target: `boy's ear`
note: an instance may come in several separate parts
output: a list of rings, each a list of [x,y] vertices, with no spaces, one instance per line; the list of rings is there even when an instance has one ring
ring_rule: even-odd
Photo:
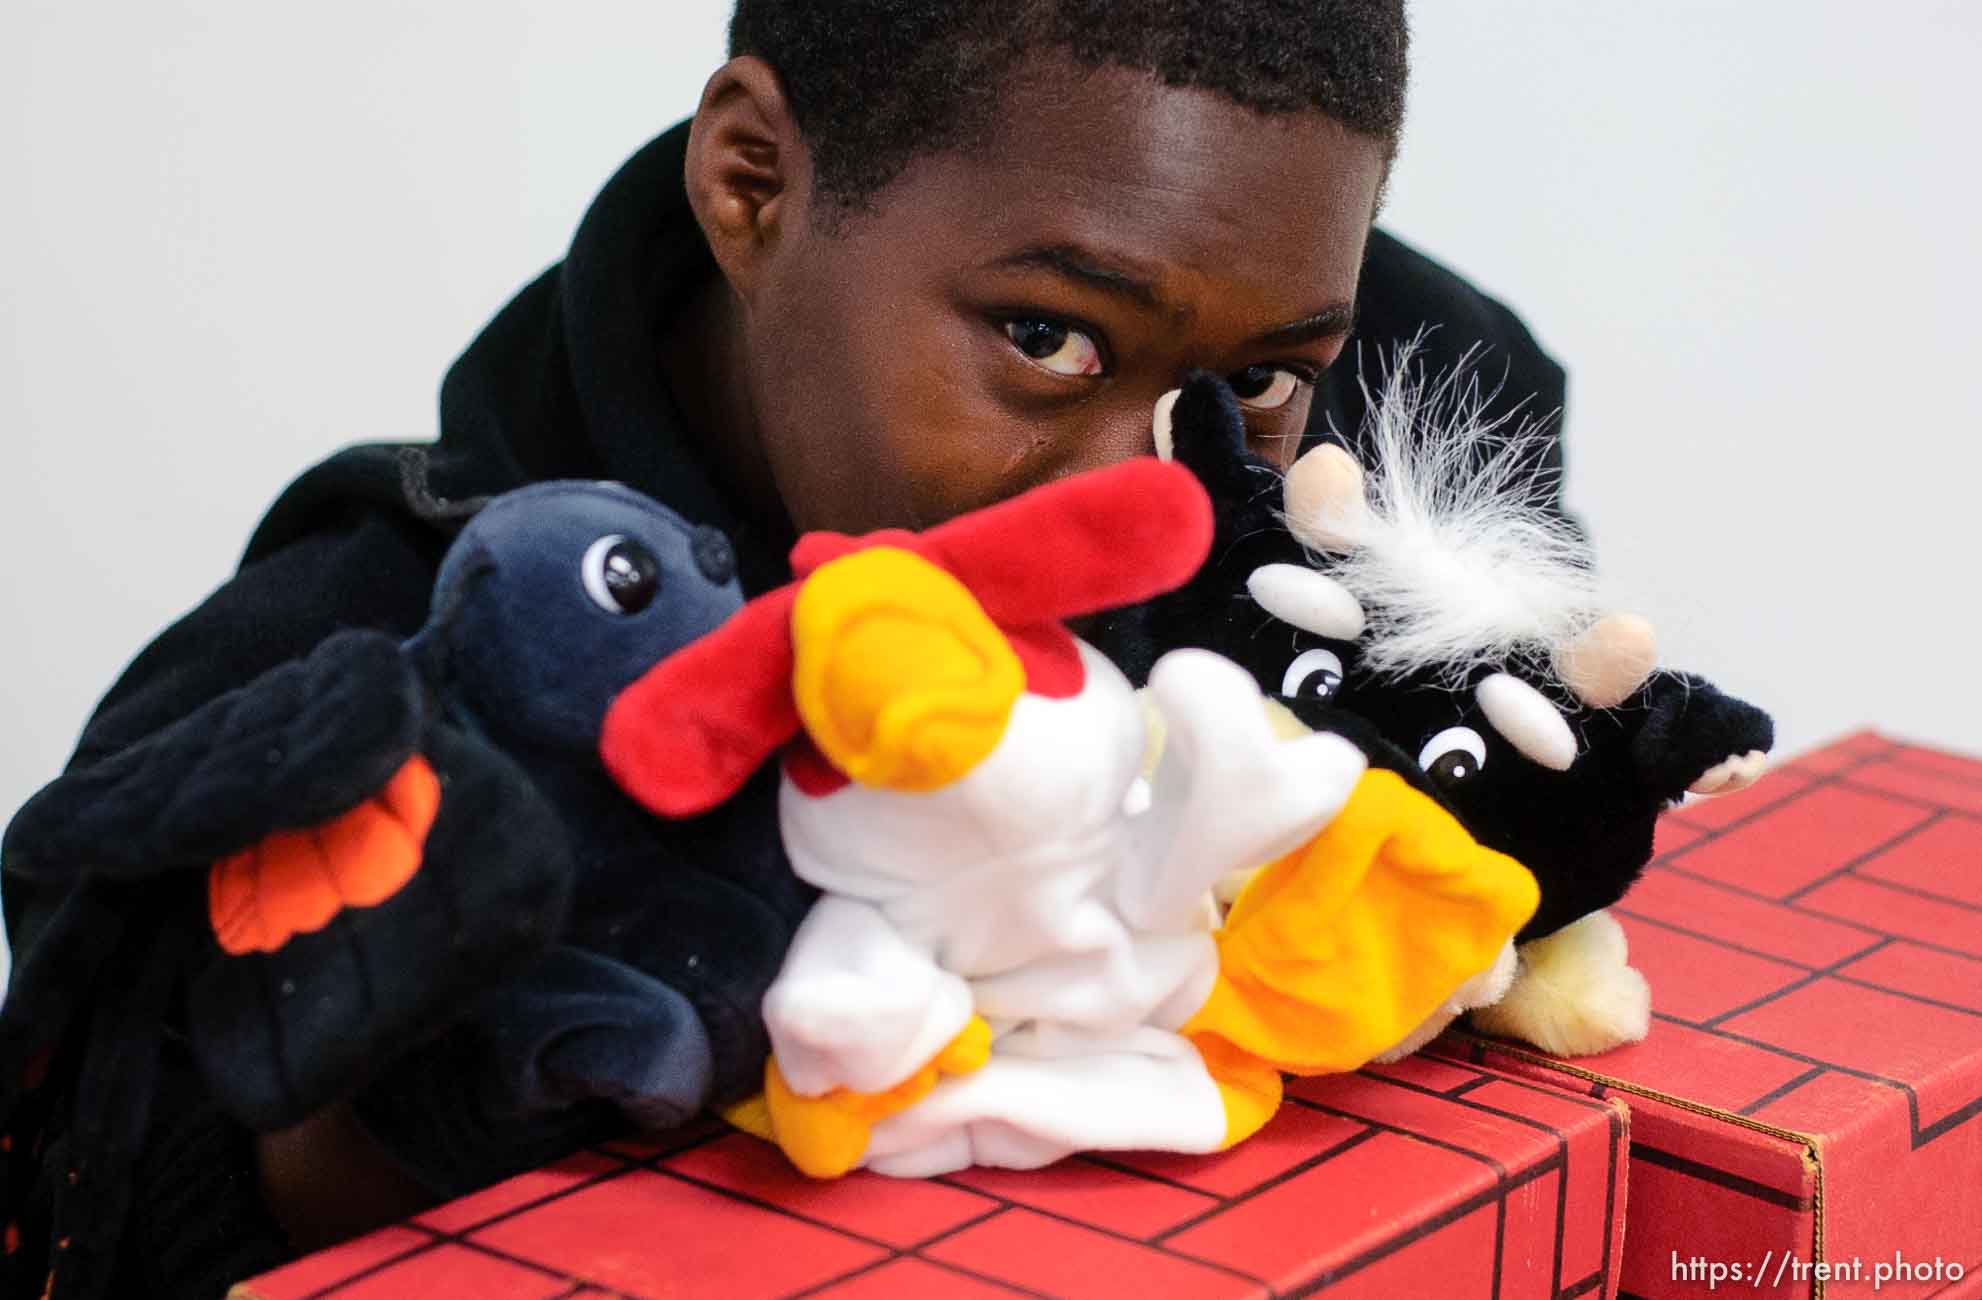
[[[780,79],[770,65],[754,55],[731,59],[709,79],[690,128],[684,175],[690,206],[720,267],[735,291],[747,301],[760,279],[764,260],[794,216],[793,181],[805,165],[806,155]]]

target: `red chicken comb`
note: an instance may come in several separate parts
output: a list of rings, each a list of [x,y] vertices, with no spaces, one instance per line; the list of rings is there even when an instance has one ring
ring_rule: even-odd
[[[733,794],[800,726],[789,686],[793,662],[789,617],[799,583],[832,559],[882,545],[909,550],[957,577],[1001,628],[1026,628],[1146,600],[1182,584],[1201,566],[1209,551],[1214,526],[1209,498],[1190,471],[1174,463],[1140,457],[1052,482],[918,533],[890,529],[857,537],[819,531],[803,536],[790,554],[795,581],[752,600],[725,624],[654,666],[620,695],[608,711],[600,743],[603,760],[621,787],[652,811],[672,817],[705,812]]]

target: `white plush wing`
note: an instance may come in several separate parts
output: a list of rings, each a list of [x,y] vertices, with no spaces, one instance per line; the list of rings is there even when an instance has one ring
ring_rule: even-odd
[[[1367,762],[1348,740],[1324,733],[1284,741],[1274,735],[1257,686],[1243,668],[1203,650],[1179,650],[1162,657],[1151,674],[1149,692],[1167,727],[1164,751],[1151,783],[1150,807],[1132,822],[1133,858],[1117,882],[1117,904],[1129,924],[1163,933],[1198,923],[1204,897],[1227,872],[1263,864],[1301,845],[1341,809]]]
[[[863,1092],[885,1092],[925,1064],[963,1028],[972,1014],[972,995],[962,978],[940,968],[929,954],[907,942],[874,905],[829,894],[816,903],[797,932],[781,972],[764,999],[764,1015],[780,1070],[795,1093],[811,1097],[842,1086]]]

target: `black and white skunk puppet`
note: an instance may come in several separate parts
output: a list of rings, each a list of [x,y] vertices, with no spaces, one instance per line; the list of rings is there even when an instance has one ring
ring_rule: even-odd
[[[1197,472],[1217,507],[1214,546],[1205,568],[1183,589],[1116,621],[1108,641],[1134,679],[1150,646],[1203,645],[1239,662],[1306,727],[1337,731],[1444,803],[1479,841],[1526,864],[1541,886],[1541,907],[1517,937],[1518,959],[1489,974],[1396,1052],[1413,1050],[1462,1010],[1484,1031],[1525,1039],[1558,1054],[1591,1054],[1645,1036],[1650,990],[1626,960],[1623,931],[1603,909],[1622,898],[1651,857],[1657,816],[1686,795],[1739,790],[1759,777],[1774,736],[1770,717],[1694,675],[1658,668],[1652,625],[1598,604],[1592,556],[1580,530],[1552,504],[1553,485],[1537,477],[1537,434],[1485,417],[1478,388],[1463,371],[1430,383],[1414,371],[1408,349],[1398,356],[1362,430],[1370,471],[1341,443],[1326,441],[1305,453],[1285,476],[1246,449],[1238,401],[1217,376],[1195,375],[1157,417],[1158,448]]]

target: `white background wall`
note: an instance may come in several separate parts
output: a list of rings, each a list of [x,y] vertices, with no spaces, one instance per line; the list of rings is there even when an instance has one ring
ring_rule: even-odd
[[[1866,723],[1956,747],[1982,750],[1982,695],[1965,676],[1982,637],[1973,584],[1982,388],[1973,378],[1982,296],[1975,130],[1982,121],[1982,9],[1945,0],[1620,3],[1418,0],[1411,116],[1386,222],[1510,302],[1571,371],[1571,501],[1593,525],[1613,587],[1662,624],[1671,661],[1697,667],[1776,710],[1787,751]],[[224,578],[261,509],[299,468],[349,440],[431,435],[441,371],[510,292],[558,256],[597,185],[648,136],[688,112],[720,55],[728,5],[488,0],[319,7],[194,0],[105,5],[12,0],[0,10],[0,594],[0,816],[56,771],[93,701],[142,641]]]
[[[1982,476],[1982,173],[1982,7],[1950,1],[1662,0],[1657,4],[1430,0],[1416,4],[1412,109],[1386,221],[1514,304],[1569,371],[1570,501],[1592,525],[1610,585],[1660,623],[1669,662],[1697,667],[1775,711],[1785,752],[1864,725],[1982,752],[1982,695],[1968,679],[1982,641],[1977,495]]]

